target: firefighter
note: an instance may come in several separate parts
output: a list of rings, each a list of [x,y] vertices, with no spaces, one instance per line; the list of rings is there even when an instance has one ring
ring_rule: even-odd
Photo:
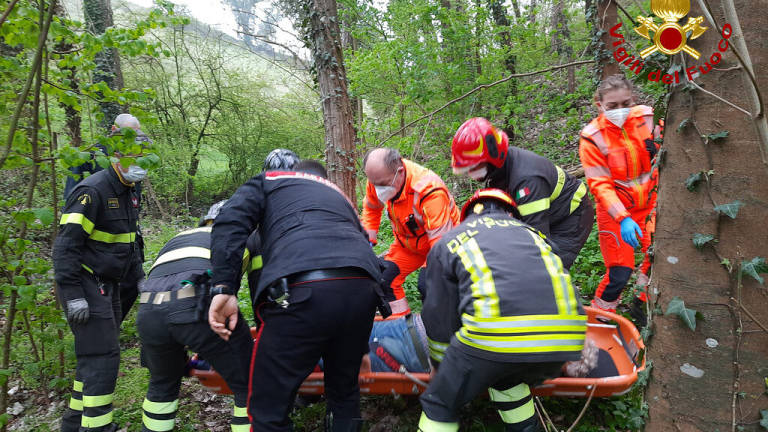
[[[259,303],[255,313],[260,324],[251,364],[251,390],[249,395],[248,412],[254,431],[292,431],[289,415],[299,387],[322,357],[324,363],[328,429],[335,431],[357,431],[361,428],[358,376],[362,356],[367,350],[367,343],[377,305],[384,306],[379,263],[368,242],[353,205],[338,187],[326,180],[324,166],[314,161],[303,161],[291,171],[267,171],[252,178],[235,192],[216,219],[212,234],[213,285],[209,321],[213,330],[226,339],[239,320],[237,299],[240,271],[239,263],[249,234],[258,226],[262,242],[263,267],[256,292]]]
[[[423,300],[422,318],[426,329],[431,358],[437,370],[421,400],[423,411],[419,425],[420,431],[458,431],[458,409],[487,390],[508,431],[537,431],[539,427],[529,386],[558,375],[565,362],[580,359],[586,331],[586,317],[579,301],[578,291],[572,287],[569,275],[542,235],[536,230],[512,217],[514,202],[508,194],[498,189],[483,189],[475,193],[462,208],[462,223],[438,242],[429,254],[426,271],[426,289]]]
[[[370,151],[365,157],[363,163],[367,178],[366,193],[363,206],[362,220],[371,244],[375,244],[383,210],[386,206],[395,239],[386,254],[385,259],[394,263],[398,267],[393,267],[394,274],[384,276],[393,280],[391,285],[395,298],[390,304],[394,314],[405,314],[410,311],[403,288],[403,283],[408,275],[423,266],[430,248],[439,240],[442,235],[458,224],[459,214],[453,198],[445,184],[434,172],[400,156],[396,149],[379,148]]]
[[[140,198],[134,185],[143,179],[147,171],[132,163],[127,168],[116,162],[109,168],[93,174],[75,186],[64,207],[60,223],[60,230],[53,247],[53,258],[58,297],[74,336],[77,365],[71,400],[62,420],[61,431],[115,431],[117,426],[112,422],[112,402],[120,356],[118,337],[122,317],[119,284],[129,275],[143,275],[140,256],[141,250],[137,235]]]
[[[502,189],[515,198],[521,220],[544,234],[550,241],[566,269],[570,268],[590,234],[594,221],[594,212],[591,202],[586,196],[587,189],[585,185],[545,158],[527,150],[508,145],[508,136],[484,118],[471,118],[460,126],[452,140],[452,165],[454,173],[466,175],[475,180],[487,183],[489,187]]]
[[[187,349],[194,351],[220,374],[234,394],[234,411],[230,427],[233,432],[246,432],[251,430],[246,410],[248,388],[247,380],[253,341],[244,319],[240,316],[228,343],[224,341],[208,327],[205,310],[207,285],[205,281],[210,264],[210,244],[212,224],[225,201],[213,205],[204,217],[200,227],[181,232],[166,243],[159,253],[146,279],[140,286],[141,293],[136,325],[142,345],[143,359],[150,372],[150,382],[143,405],[142,432],[172,431],[179,403],[178,399],[182,377],[186,374]]]
[[[603,310],[615,312],[623,290],[629,280],[635,266],[635,249],[639,246],[644,256],[638,279],[641,283],[647,283],[650,261],[647,252],[652,239],[649,230],[654,224],[655,218],[649,216],[655,207],[657,177],[653,168],[661,134],[660,128],[654,126],[652,107],[635,104],[630,82],[621,74],[607,77],[599,86],[595,96],[595,101],[600,114],[581,131],[579,152],[588,185],[597,202],[597,218],[600,246],[607,272],[598,285],[592,305]],[[631,302],[630,313],[638,325],[644,326],[646,322],[645,309],[646,294],[644,290]]]

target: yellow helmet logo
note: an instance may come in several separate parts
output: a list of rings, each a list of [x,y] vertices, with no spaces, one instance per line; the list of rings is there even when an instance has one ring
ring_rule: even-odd
[[[478,146],[474,149],[463,152],[464,155],[481,155],[483,152],[483,138],[481,135],[478,140]]]

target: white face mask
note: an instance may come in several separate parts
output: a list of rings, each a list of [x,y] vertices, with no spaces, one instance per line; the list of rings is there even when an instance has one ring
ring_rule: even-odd
[[[612,123],[618,127],[621,128],[625,122],[630,112],[630,108],[616,108],[618,109],[606,110],[604,112],[605,117]]]
[[[147,171],[138,165],[132,164],[128,168],[127,172],[121,172],[124,179],[128,182],[132,183],[137,182],[142,180],[146,177]]]
[[[377,197],[382,203],[385,203],[391,199],[395,196],[397,191],[393,185],[395,183],[399,170],[393,178],[391,184],[386,186],[374,185]]]
[[[488,169],[486,165],[482,165],[482,166],[476,168],[472,170],[471,170],[467,173],[470,178],[477,181],[484,181],[488,173]]]

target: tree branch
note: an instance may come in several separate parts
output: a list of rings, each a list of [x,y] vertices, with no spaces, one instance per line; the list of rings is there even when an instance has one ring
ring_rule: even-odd
[[[453,104],[464,99],[473,94],[479,91],[490,88],[515,78],[531,76],[551,71],[579,65],[594,63],[594,60],[583,60],[559,65],[532,72],[516,74],[511,74],[506,77],[491,83],[481,85],[456,98],[449,101],[432,112],[425,114],[410,122],[389,135],[379,143],[379,146],[383,144],[394,136],[418,122],[424,119],[429,118]]]
[[[3,14],[0,18],[0,26],[3,24],[12,11],[18,1],[19,0],[13,0],[6,11]]]
[[[299,62],[308,71],[309,67],[301,57],[288,46],[271,40],[263,36],[239,30],[236,30],[237,33],[243,35],[250,36],[258,40],[268,44],[277,46],[284,49],[294,56],[295,60]]]

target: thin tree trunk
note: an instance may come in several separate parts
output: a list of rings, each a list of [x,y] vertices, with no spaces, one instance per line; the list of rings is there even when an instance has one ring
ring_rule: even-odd
[[[322,100],[326,147],[325,153],[329,179],[333,182],[355,203],[355,155],[355,133],[353,112],[347,88],[347,83],[336,2],[335,0],[312,0],[310,7],[310,26],[313,58],[317,74],[317,80]]]
[[[597,72],[601,80],[611,75],[617,74],[620,72],[618,63],[614,61],[612,56],[608,49],[613,41],[609,31],[618,21],[618,14],[615,0],[597,0],[597,11],[595,31],[600,30],[604,30],[601,39],[603,46],[600,53],[596,53],[600,56]]]
[[[510,23],[506,8],[501,0],[489,0],[489,9],[496,25],[499,29],[499,36],[502,44],[506,51],[504,58],[504,64],[507,72],[506,75],[511,75],[516,73],[516,56],[513,54],[514,50],[514,43],[510,31]],[[512,113],[512,108],[505,110],[504,115],[502,128],[508,136],[509,140],[514,142],[515,136],[515,130],[511,127]],[[517,94],[517,80],[510,80],[506,85],[507,89],[506,96],[507,102]],[[504,104],[510,106],[512,104]]]

